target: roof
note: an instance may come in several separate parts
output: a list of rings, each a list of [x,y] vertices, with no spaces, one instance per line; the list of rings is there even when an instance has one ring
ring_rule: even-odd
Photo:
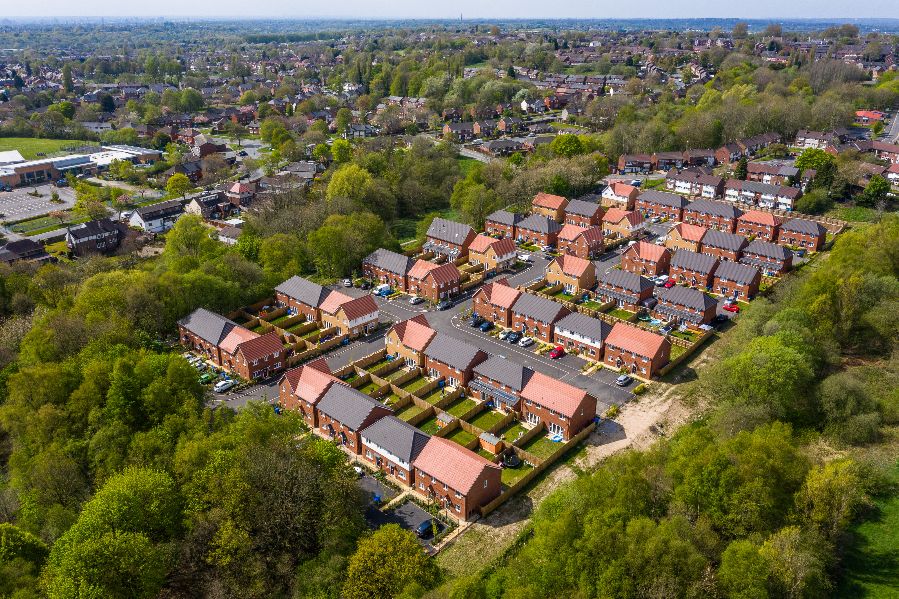
[[[608,195],[612,195],[623,197],[628,197],[639,189],[629,184],[618,181],[614,181],[604,190],[603,195],[607,195],[605,192],[608,191]]]
[[[554,220],[539,214],[531,214],[517,223],[517,228],[547,234],[558,233],[561,229],[561,225]]]
[[[561,209],[566,207],[568,203],[567,199],[561,196],[550,194],[543,192],[536,193],[531,205],[556,210]]]
[[[505,225],[514,226],[524,218],[523,214],[509,212],[505,210],[499,210],[486,217],[486,221]]]
[[[674,255],[671,262],[671,268],[679,268],[703,274],[709,274],[714,271],[719,261],[718,257],[685,250],[678,250]]]
[[[535,371],[528,381],[521,393],[522,398],[546,407],[569,418],[575,416],[584,399],[589,396],[586,392],[578,388]]]
[[[240,345],[245,342],[259,337],[259,334],[240,326],[235,326],[225,336],[218,345],[222,350],[230,354],[234,354]]]
[[[351,299],[341,304],[338,308],[343,310],[348,320],[353,321],[365,316],[378,312],[379,308],[371,295],[364,295],[359,297]]]
[[[279,383],[286,380],[291,390],[296,396],[312,405],[316,404],[327,390],[330,385],[334,383],[343,384],[340,380],[333,376],[325,360],[322,358],[286,372]]]
[[[137,208],[135,211],[144,221],[151,220],[182,213],[183,207],[180,200],[175,199]]]
[[[388,408],[370,397],[346,385],[331,385],[321,398],[317,405],[318,410],[352,430],[358,430],[376,408]]]
[[[633,293],[639,294],[649,288],[654,288],[654,283],[647,278],[634,273],[615,268],[611,268],[599,277],[599,286],[609,286],[623,289]]]
[[[335,314],[342,305],[350,301],[352,298],[345,294],[335,290],[331,290],[326,296],[320,307],[321,310],[329,314]]]
[[[122,226],[108,218],[102,218],[77,225],[69,226],[68,233],[75,241],[107,233],[122,231]]]
[[[686,206],[688,202],[683,196],[677,194],[655,190],[650,190],[642,192],[638,197],[638,201],[664,206],[678,208],[682,208]]]
[[[512,308],[513,312],[524,316],[533,318],[540,322],[549,323],[553,322],[568,312],[561,304],[545,298],[523,292]]]
[[[562,254],[554,259],[547,267],[547,269],[554,263],[558,264],[562,273],[569,276],[580,277],[584,275],[592,267],[595,275],[595,266],[591,261],[569,254]]]
[[[450,262],[439,265],[423,260],[417,260],[408,273],[409,278],[421,280],[429,276],[433,276],[438,283],[449,283],[457,281],[461,278],[461,274],[455,264]]]
[[[565,210],[566,213],[586,217],[593,217],[598,212],[602,211],[602,207],[597,203],[585,201],[580,199],[574,199],[569,202]]]
[[[509,285],[507,279],[503,278],[483,286],[481,290],[486,294],[487,298],[492,305],[507,309],[512,307],[522,293],[521,291]]]
[[[606,344],[641,356],[650,357],[656,356],[665,344],[669,343],[665,337],[634,326],[618,322],[613,326],[606,339]]]
[[[685,210],[731,219],[735,219],[741,215],[742,211],[732,205],[708,200],[700,199],[689,203],[685,208]]]
[[[793,187],[789,187],[753,181],[746,181],[735,179],[729,179],[726,184],[726,189],[732,189],[750,192],[756,194],[766,194],[778,197],[785,197],[795,199],[802,193],[800,189]]]
[[[611,325],[597,318],[590,317],[584,314],[574,312],[568,315],[563,318],[556,323],[556,332],[567,331],[592,339],[600,341],[604,340],[611,329]]]
[[[680,223],[673,227],[669,234],[670,235],[671,231],[676,231],[680,234],[681,238],[687,241],[697,242],[701,242],[708,229],[702,226],[685,223]]]
[[[568,224],[563,226],[559,232],[558,239],[566,241],[573,241],[582,236],[584,237],[587,242],[602,241],[603,237],[602,232],[602,228],[598,226],[584,228],[578,225]]]
[[[413,262],[412,258],[384,248],[378,248],[366,257],[363,262],[395,274],[406,275],[411,267]]]
[[[438,217],[434,218],[427,232],[427,237],[450,243],[457,245],[464,245],[468,238],[474,234],[473,229],[468,225]]]
[[[492,356],[474,368],[474,373],[480,375],[504,385],[516,391],[520,392],[523,388],[533,373],[532,370],[515,362],[500,356]]]
[[[217,346],[227,335],[235,327],[243,328],[232,321],[224,317],[203,308],[199,308],[177,322],[182,326],[195,335],[207,342]]]
[[[773,243],[757,239],[751,242],[745,249],[745,254],[751,254],[782,261],[786,260],[792,257],[792,252],[786,247]]]
[[[688,169],[678,172],[673,170],[666,173],[666,179],[678,180],[701,185],[710,185],[716,187],[723,182],[723,178],[692,169]]]
[[[640,224],[644,220],[641,214],[635,211],[628,211],[617,208],[610,208],[605,214],[602,219],[603,222],[612,223],[618,223],[625,219],[633,226]]]
[[[656,262],[660,261],[666,254],[671,254],[667,247],[644,241],[639,241],[625,251],[624,254],[633,253],[645,260]]]
[[[742,235],[711,229],[704,236],[702,242],[703,247],[712,247],[736,252],[742,250],[748,243],[746,239]]]
[[[473,366],[480,361],[481,357],[485,355],[478,347],[443,333],[437,333],[425,349],[425,356],[454,368],[465,370]]]
[[[724,279],[742,284],[750,284],[756,277],[760,275],[758,269],[753,266],[730,261],[725,261],[720,263],[715,272],[715,279]]]
[[[699,290],[692,288],[680,286],[674,286],[670,288],[663,288],[659,290],[658,297],[659,302],[664,302],[697,310],[701,312],[714,307],[717,305],[717,301],[713,298]]]
[[[363,442],[374,444],[407,463],[413,462],[421,452],[431,437],[417,428],[391,415],[379,419],[364,429],[362,433]]]
[[[241,352],[248,361],[259,359],[284,351],[284,349],[280,335],[274,331],[270,332],[240,343],[237,349]]]
[[[420,314],[410,319],[397,323],[390,329],[397,334],[400,341],[404,346],[416,351],[423,351],[436,334],[436,331],[431,327],[424,314]]]
[[[491,468],[499,470],[500,467],[492,462],[452,441],[438,437],[431,437],[413,464],[417,469],[421,470],[457,491],[464,494],[469,493],[484,471]]]
[[[827,230],[824,226],[817,222],[804,219],[794,218],[783,223],[780,230],[805,234],[815,236],[824,236]]]
[[[293,276],[276,287],[274,291],[282,293],[296,300],[302,304],[318,308],[330,292],[330,290],[304,278],[297,276]]]
[[[751,210],[746,212],[737,219],[741,221],[773,227],[783,223],[783,219],[771,213],[761,211]]]

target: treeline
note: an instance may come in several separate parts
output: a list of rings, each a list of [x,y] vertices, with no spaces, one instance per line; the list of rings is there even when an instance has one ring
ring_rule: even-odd
[[[899,425],[899,361],[896,356],[897,325],[893,316],[899,300],[899,219],[893,214],[878,224],[840,236],[831,255],[809,265],[795,282],[784,282],[772,299],[758,298],[731,333],[721,361],[702,372],[692,391],[714,407],[705,419],[685,427],[647,451],[630,451],[608,460],[594,472],[556,491],[539,508],[523,544],[501,564],[456,582],[444,591],[452,597],[481,598],[584,597],[823,597],[834,588],[847,539],[846,528],[865,511],[870,495],[887,491],[884,473],[872,464],[850,458],[852,445],[876,443],[881,425]],[[809,445],[820,441],[841,451],[810,451]]]

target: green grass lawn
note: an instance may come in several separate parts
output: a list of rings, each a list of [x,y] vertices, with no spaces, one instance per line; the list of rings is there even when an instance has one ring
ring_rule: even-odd
[[[349,384],[353,382],[359,378],[358,374],[354,369],[346,378],[340,379]]]
[[[593,300],[588,300],[582,303],[583,306],[594,310],[600,310],[603,304],[600,303]]]
[[[607,313],[612,316],[623,320],[627,320],[632,317],[635,313],[629,311],[618,308],[614,308]]]
[[[420,407],[413,403],[411,403],[396,412],[395,415],[398,418],[407,422],[422,412],[423,408]]]
[[[674,361],[673,360],[678,357],[686,351],[686,348],[682,347],[678,345],[672,344],[670,354],[670,360]]]
[[[261,323],[251,330],[257,333],[262,334],[266,331],[267,324],[260,322]]]
[[[419,376],[401,385],[401,388],[406,391],[413,394],[419,389],[428,384],[428,379],[422,376]]]
[[[387,360],[385,357],[363,368],[370,372],[375,371],[384,366],[392,362],[392,360]]]
[[[442,388],[437,388],[420,398],[433,405],[439,402],[445,395]]]
[[[80,140],[71,140],[28,138],[5,137],[0,139],[0,151],[18,150],[26,160],[31,160],[44,157],[37,154],[42,153],[49,157],[52,154],[59,154],[75,148],[87,145],[96,145],[96,142]]]
[[[462,177],[465,178],[471,170],[479,162],[472,158],[464,157],[460,156],[457,159],[460,169]]]
[[[526,443],[522,448],[536,456],[544,459],[548,457],[562,446],[562,444],[551,441],[543,435],[537,435]]]
[[[450,434],[446,438],[455,442],[463,446],[466,446],[477,438],[475,435],[465,430],[460,427],[455,430]]]
[[[419,424],[418,428],[427,434],[432,435],[436,433],[439,429],[437,422],[436,416],[432,416],[432,417]]]
[[[520,466],[516,468],[503,468],[501,472],[501,483],[509,487],[513,486],[526,475],[533,470],[533,466],[531,466],[522,462]]]
[[[685,340],[691,343],[695,342],[697,336],[695,333],[688,331],[685,332],[677,330],[673,330],[670,334],[675,337]]]
[[[63,226],[58,219],[48,216],[42,216],[17,223],[9,227],[13,232],[25,235],[33,235],[57,229]],[[76,224],[89,221],[89,217],[78,215],[72,212],[66,211],[64,220],[66,224]]]
[[[381,387],[374,382],[370,382],[358,390],[367,395],[369,395]]]
[[[469,421],[472,425],[486,431],[490,429],[503,419],[505,415],[498,411],[489,409],[481,412]]]
[[[483,448],[479,448],[476,453],[482,457],[491,461],[495,460],[495,455],[487,450]]]
[[[475,407],[476,403],[473,399],[467,398],[460,398],[449,404],[445,409],[446,412],[458,418],[460,418]]]
[[[299,323],[293,325],[286,329],[286,331],[291,333],[294,334],[298,334],[297,332],[302,329],[302,327],[307,323]]]
[[[392,382],[401,377],[407,374],[409,372],[401,368],[390,373],[383,377],[385,379]]]
[[[279,326],[294,316],[286,314],[272,320],[268,321],[271,324],[275,326]]]
[[[509,443],[513,443],[520,435],[525,433],[527,430],[523,424],[520,421],[514,420],[510,423],[499,432],[498,436]]]
[[[382,398],[384,403],[390,407],[394,406],[401,398],[395,393],[390,393],[390,394]]]

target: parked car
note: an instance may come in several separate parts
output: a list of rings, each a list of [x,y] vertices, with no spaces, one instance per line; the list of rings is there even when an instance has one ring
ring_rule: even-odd
[[[376,287],[372,290],[372,294],[384,297],[390,295],[391,289],[388,284],[381,284]]]
[[[551,350],[548,355],[552,359],[556,359],[560,358],[565,355],[565,349],[561,346],[557,346]]]
[[[207,384],[211,382],[215,379],[215,374],[211,372],[207,372],[200,376],[198,380],[202,384]]]
[[[665,289],[666,288],[670,288],[672,287],[676,284],[676,280],[673,278],[669,278],[664,284]]]
[[[371,289],[371,283],[367,281],[364,281],[360,283],[359,288],[363,290],[367,290]]]
[[[509,335],[514,331],[509,330],[505,330],[500,333],[499,332],[498,338],[501,340],[508,340]]]
[[[482,317],[477,315],[473,315],[470,321],[470,325],[472,328],[476,328],[480,327],[483,322],[486,321]]]
[[[670,278],[666,275],[661,275],[654,278],[653,281],[656,285],[664,285],[669,279]]]
[[[202,361],[198,361],[193,364],[196,369],[200,372],[202,372],[206,370],[207,369],[207,365]]]
[[[532,259],[531,255],[526,253],[522,253],[518,254],[518,260],[522,262],[531,263]]]
[[[740,309],[739,305],[735,304],[727,304],[723,306],[723,310],[734,313],[739,313]]]
[[[217,393],[223,393],[231,389],[235,384],[234,380],[229,379],[225,379],[218,382],[214,385],[213,390]]]
[[[518,342],[518,346],[523,347],[528,347],[534,344],[534,340],[531,338],[526,336],[521,338]]]
[[[620,387],[624,387],[630,384],[633,380],[632,376],[626,375],[621,375],[615,379],[615,384]]]
[[[736,300],[732,298],[726,298],[723,303],[724,303],[725,306],[732,305],[736,304]]]
[[[437,306],[437,309],[441,311],[449,309],[453,305],[451,301],[447,300],[442,300],[444,301],[439,302]]]
[[[544,252],[550,252],[554,249],[553,246],[549,245],[545,245],[541,247],[541,250]]]
[[[412,295],[409,300],[409,304],[414,305],[421,304],[424,300],[420,297],[416,295]]]
[[[348,278],[344,278],[346,279],[343,279],[342,283],[344,287],[352,287],[353,285],[352,279]]]
[[[64,178],[60,179],[55,182],[56,187],[60,187],[59,188],[68,186],[68,181]]]
[[[521,332],[515,331],[510,331],[506,339],[511,344],[519,343],[523,336]]]
[[[424,539],[428,539],[433,537],[435,533],[439,535],[446,527],[438,520],[434,519],[427,519],[418,525],[415,532],[418,537]]]
[[[248,155],[248,154],[245,150],[241,150],[238,152],[238,156],[243,157],[247,157]]]
[[[479,326],[480,331],[483,332],[487,332],[494,328],[494,324],[492,322],[486,321]]]

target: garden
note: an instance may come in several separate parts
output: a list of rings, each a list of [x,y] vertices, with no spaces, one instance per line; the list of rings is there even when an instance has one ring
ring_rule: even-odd
[[[447,406],[446,405],[445,411],[456,418],[460,418],[469,412],[477,405],[476,401],[470,398],[461,398],[454,401]]]
[[[411,403],[406,406],[395,412],[395,416],[400,419],[407,422],[420,414],[424,411],[424,408],[420,407],[414,403]]]
[[[552,441],[544,435],[537,435],[522,446],[520,448],[543,460],[549,457],[563,445],[557,442]]]
[[[467,421],[472,425],[482,430],[486,431],[490,430],[500,422],[505,416],[505,415],[498,411],[491,409],[486,409]]]
[[[478,437],[460,427],[455,430],[446,436],[445,438],[466,447]]]

